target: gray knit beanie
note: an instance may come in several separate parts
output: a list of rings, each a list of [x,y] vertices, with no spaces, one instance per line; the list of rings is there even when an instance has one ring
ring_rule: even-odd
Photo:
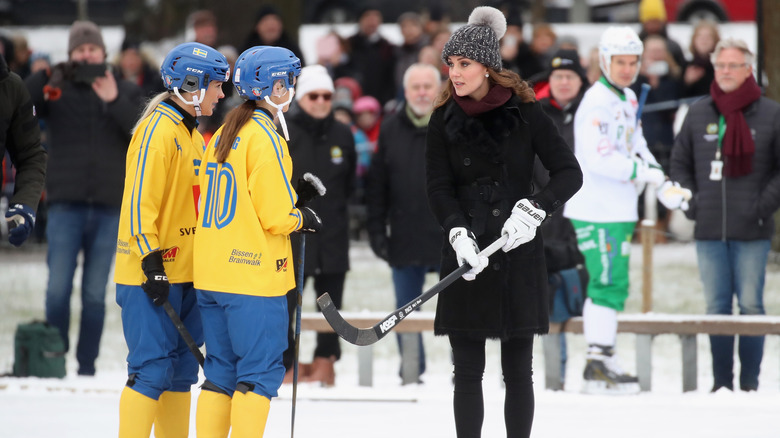
[[[456,30],[445,45],[442,52],[442,59],[446,63],[449,56],[461,56],[478,62],[497,71],[502,71],[502,60],[499,49],[499,41],[505,33],[507,28],[506,19],[502,12],[492,7],[481,6],[474,9],[470,15],[467,24]]]
[[[102,48],[105,53],[105,45],[99,28],[95,23],[88,21],[75,21],[72,25],[70,29],[68,44],[68,54],[72,52],[78,47],[83,44],[89,43],[94,44]]]

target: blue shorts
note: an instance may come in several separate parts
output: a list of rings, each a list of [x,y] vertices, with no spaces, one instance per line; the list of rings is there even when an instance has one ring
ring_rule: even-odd
[[[204,369],[206,379],[231,396],[234,392],[239,381],[255,386],[252,391],[269,399],[277,396],[284,377],[283,353],[288,348],[287,331],[288,327],[287,300],[285,295],[277,297],[265,297],[208,291],[198,289],[197,296],[204,328],[204,335],[207,352]]]
[[[124,335],[129,351],[127,358],[129,375],[135,374],[133,390],[156,400],[163,391],[187,392],[198,380],[199,365],[162,306],[155,306],[140,286],[133,286],[117,284],[116,302],[122,309],[121,314]],[[192,283],[170,284],[169,301],[198,345],[203,345],[203,329],[195,292]]]

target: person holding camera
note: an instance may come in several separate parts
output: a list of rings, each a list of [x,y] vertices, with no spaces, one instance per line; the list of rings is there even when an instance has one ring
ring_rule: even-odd
[[[47,180],[48,218],[46,232],[48,243],[47,259],[49,274],[46,295],[46,319],[59,329],[67,348],[69,348],[70,301],[79,251],[84,253],[81,287],[82,305],[80,333],[76,355],[79,375],[94,375],[104,321],[106,285],[115,249],[125,171],[125,158],[132,128],[137,118],[141,102],[141,91],[135,84],[115,79],[106,66],[106,50],[100,30],[93,22],[77,21],[71,26],[68,43],[68,61],[29,76],[26,83],[39,117],[48,123],[49,136]]]

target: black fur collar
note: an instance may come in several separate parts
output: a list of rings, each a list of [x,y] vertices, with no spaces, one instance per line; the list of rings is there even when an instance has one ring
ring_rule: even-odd
[[[495,163],[503,162],[502,155],[503,151],[502,144],[508,136],[523,123],[527,123],[522,116],[519,107],[519,99],[514,95],[507,103],[500,107],[474,117],[470,117],[452,100],[448,102],[444,113],[445,133],[448,139],[453,142],[466,144],[468,148],[474,148],[479,152],[487,156]]]

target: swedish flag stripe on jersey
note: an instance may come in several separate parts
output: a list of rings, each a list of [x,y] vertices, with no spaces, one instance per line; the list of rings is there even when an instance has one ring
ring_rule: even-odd
[[[136,169],[133,194],[131,200],[132,209],[131,210],[131,235],[142,235],[145,247],[138,238],[137,243],[141,255],[157,249],[151,247],[142,229],[141,220],[141,195],[144,179],[144,175],[149,148],[149,145],[154,136],[154,132],[162,116],[161,113],[154,112],[152,116],[152,123],[146,126],[142,142],[143,151],[139,155]],[[148,128],[151,124],[151,129]]]
[[[156,111],[161,113],[167,116],[178,125],[182,118],[174,108],[169,105],[165,103],[161,103],[157,108]]]
[[[275,129],[269,129],[268,123],[271,122],[266,114],[259,110],[255,110],[255,114],[261,113],[262,117],[252,117],[258,124],[264,130],[271,140],[277,159],[280,168],[285,181],[285,184],[289,198],[291,202],[291,207],[294,207],[295,203],[295,196],[292,188],[289,182],[289,177],[286,175],[282,161],[284,157],[284,153],[280,146],[280,137]]]

